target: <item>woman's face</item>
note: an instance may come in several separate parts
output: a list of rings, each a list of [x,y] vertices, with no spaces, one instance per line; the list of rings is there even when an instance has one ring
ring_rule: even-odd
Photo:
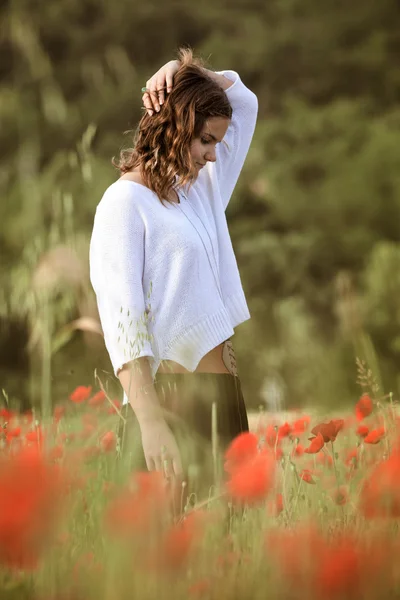
[[[213,117],[207,120],[199,137],[194,139],[191,144],[191,157],[198,173],[207,162],[216,162],[216,145],[221,142],[225,135],[230,122],[229,118]]]

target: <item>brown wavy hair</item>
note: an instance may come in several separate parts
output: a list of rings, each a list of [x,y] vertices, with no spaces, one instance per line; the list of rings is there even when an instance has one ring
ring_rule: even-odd
[[[145,112],[138,125],[133,139],[134,147],[122,150],[118,161],[113,158],[111,163],[123,174],[139,166],[144,184],[157,194],[162,204],[176,184],[176,175],[180,177],[179,185],[192,185],[198,175],[190,155],[191,142],[199,136],[208,119],[214,117],[232,118],[232,108],[224,90],[206,73],[203,60],[199,58],[194,58],[192,49],[184,47],[178,49],[178,56],[181,66],[174,76],[172,91],[166,95],[159,112],[150,116]]]

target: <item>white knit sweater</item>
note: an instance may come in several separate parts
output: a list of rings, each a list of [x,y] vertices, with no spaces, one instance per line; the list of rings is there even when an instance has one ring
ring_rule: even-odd
[[[246,157],[255,128],[258,106],[257,96],[245,86],[236,72],[228,70],[219,72],[235,82],[225,91],[233,109],[233,116],[224,138],[229,148],[223,143],[216,145],[216,163],[208,162],[189,191],[181,187],[178,191],[181,203],[161,203],[156,194],[143,185],[127,180],[118,180],[108,187],[97,207],[90,245],[90,279],[95,292],[106,345],[115,374],[130,360],[144,356],[149,357],[153,381],[161,360],[166,359],[176,361],[192,373],[206,353],[233,335],[233,328],[250,318],[229,233],[225,212]]]

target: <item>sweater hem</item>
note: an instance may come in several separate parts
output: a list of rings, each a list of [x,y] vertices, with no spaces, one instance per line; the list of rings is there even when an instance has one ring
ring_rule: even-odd
[[[171,360],[178,363],[190,372],[194,372],[203,357],[209,352],[234,334],[234,327],[251,318],[245,302],[243,305],[242,292],[226,299],[226,306],[210,316],[206,317],[174,338],[172,342],[160,352],[160,356],[156,358],[149,357],[153,384],[155,380],[156,373],[162,360]],[[123,405],[129,401],[124,392]]]

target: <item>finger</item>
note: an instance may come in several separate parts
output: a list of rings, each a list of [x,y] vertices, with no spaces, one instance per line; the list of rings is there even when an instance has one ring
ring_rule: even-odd
[[[148,114],[151,116],[154,114],[153,106],[149,95],[146,91],[143,95],[142,100],[144,105],[146,109]]]
[[[180,457],[178,458],[173,459],[172,464],[174,473],[176,477],[181,477],[183,476],[183,472],[182,465]]]
[[[154,462],[152,458],[148,458],[146,457],[145,456],[146,464],[148,471],[153,471],[155,470],[155,466]]]
[[[150,95],[148,90],[147,90],[143,93],[142,98],[143,103],[146,107],[147,108],[151,109],[153,108]]]
[[[160,106],[164,103],[165,97],[165,83],[164,79],[160,79],[157,81],[156,88],[159,102]]]
[[[156,88],[157,89],[155,76],[154,76],[146,82],[146,87],[147,91],[146,93],[148,98],[148,102],[150,102],[150,106],[149,109],[155,111],[153,110],[157,110],[158,102],[158,96],[156,92]]]
[[[172,478],[174,474],[173,469],[172,461],[171,458],[165,457],[163,460],[163,464],[164,474],[166,478]]]
[[[162,461],[163,471],[165,477],[170,478],[172,475],[172,463],[171,459],[167,453],[167,450],[165,445],[164,444],[161,448],[161,457]]]
[[[155,87],[149,89],[149,95],[154,108],[156,112],[159,112],[160,108],[157,91],[156,91]]]
[[[154,459],[155,469],[160,472],[163,472],[162,460],[160,456],[156,456],[158,457],[154,457]]]
[[[167,93],[169,93],[172,91],[173,81],[173,75],[172,73],[168,71],[166,75],[166,79]]]

